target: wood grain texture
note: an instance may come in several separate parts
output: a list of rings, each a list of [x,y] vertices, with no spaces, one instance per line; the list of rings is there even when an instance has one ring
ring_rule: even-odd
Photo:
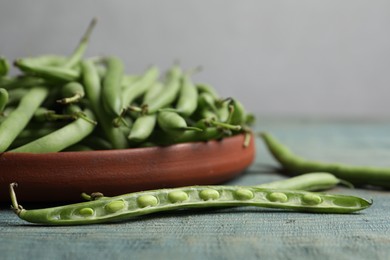
[[[30,225],[18,219],[11,211],[6,209],[8,205],[1,205],[0,216],[0,259],[194,259],[388,259],[390,252],[390,191],[356,189],[352,190],[342,187],[337,187],[330,192],[362,196],[375,201],[372,207],[359,213],[345,215],[339,214],[319,214],[297,213],[278,210],[253,208],[241,208],[210,210],[190,210],[157,214],[120,223],[89,226],[67,227],[46,227]],[[327,160],[336,160],[359,164],[390,165],[390,123],[376,122],[346,122],[270,121],[263,120],[255,129],[270,131],[297,152],[305,156]],[[257,156],[253,165],[242,175],[226,184],[258,184],[287,177],[276,172],[277,164],[267,152],[260,139],[256,140]],[[40,207],[46,205],[24,205],[27,207]]]

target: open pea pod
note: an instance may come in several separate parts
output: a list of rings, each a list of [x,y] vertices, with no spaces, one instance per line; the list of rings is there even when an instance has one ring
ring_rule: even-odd
[[[9,185],[14,212],[22,219],[28,222],[55,225],[70,225],[93,224],[128,220],[134,217],[160,212],[194,208],[211,208],[241,206],[249,206],[290,210],[304,212],[327,213],[350,213],[362,210],[371,206],[372,202],[359,197],[343,195],[316,193],[303,191],[268,189],[250,186],[194,186],[166,189],[153,190],[131,193],[114,197],[104,197],[81,203],[42,209],[27,210],[18,204],[14,190],[15,183]]]

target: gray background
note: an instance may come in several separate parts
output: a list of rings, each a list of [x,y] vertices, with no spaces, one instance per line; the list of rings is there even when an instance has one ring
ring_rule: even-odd
[[[249,110],[263,116],[322,118],[390,118],[388,98],[390,90],[390,1],[331,0],[263,1],[225,1],[221,0],[203,1],[151,1],[119,1],[85,0],[81,1],[23,0],[0,0],[0,54],[12,58],[50,53],[67,54],[71,52],[92,17],[98,17],[99,23],[94,33],[87,55],[117,55],[123,58],[128,73],[141,73],[149,64],[155,64],[163,70],[167,69],[175,60],[179,60],[184,68],[203,67],[203,71],[194,76],[194,80],[212,84],[222,96],[234,96],[241,100]]]

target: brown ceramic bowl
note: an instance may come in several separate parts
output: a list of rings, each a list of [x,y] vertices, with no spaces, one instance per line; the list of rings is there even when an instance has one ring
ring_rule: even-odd
[[[118,195],[131,192],[152,189],[193,185],[220,184],[235,177],[244,171],[254,160],[255,150],[253,137],[248,147],[243,147],[244,135],[237,135],[219,141],[215,141],[179,144],[165,147],[157,147],[116,150],[50,153],[44,154],[16,153],[7,153],[0,154],[0,202],[10,201],[7,195],[9,183],[18,182],[17,196],[20,202],[47,202],[80,201],[80,193],[85,192],[89,193],[98,191],[107,196]]]

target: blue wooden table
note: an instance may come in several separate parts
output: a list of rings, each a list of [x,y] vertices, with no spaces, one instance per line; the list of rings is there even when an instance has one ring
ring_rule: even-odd
[[[358,195],[374,201],[372,207],[359,213],[345,215],[339,214],[320,214],[298,213],[276,210],[253,208],[244,208],[209,210],[194,210],[157,214],[121,223],[86,226],[62,227],[50,227],[31,225],[18,219],[9,209],[9,205],[0,205],[0,259],[390,259],[390,191],[359,189],[350,189],[343,187],[338,187],[328,192]],[[257,122],[256,131],[266,130],[272,133],[297,153],[308,158],[326,161],[350,163],[360,165],[390,166],[390,121],[349,121],[265,120]],[[276,172],[278,166],[258,138],[256,160],[252,166],[238,178],[226,183],[245,185],[263,183],[287,177]]]

